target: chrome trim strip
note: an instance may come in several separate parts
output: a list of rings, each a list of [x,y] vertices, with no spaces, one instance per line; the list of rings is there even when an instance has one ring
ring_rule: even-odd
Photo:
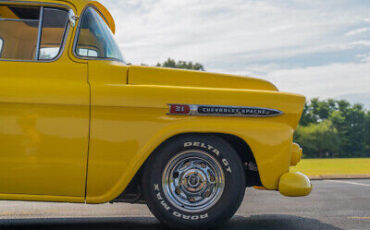
[[[0,49],[0,58],[1,58],[3,50],[4,45],[4,41],[2,37],[0,37],[1,44]]]
[[[204,116],[227,117],[274,117],[279,116],[284,114],[282,111],[274,109],[261,107],[237,106],[212,105],[208,105],[182,104],[168,104],[170,111],[166,115],[199,116]],[[190,111],[187,113],[171,113],[171,107],[176,105],[185,106],[190,106]],[[202,108],[204,112],[201,112]],[[208,110],[208,112],[204,110]]]
[[[43,6],[41,7],[40,8],[39,24],[38,29],[38,35],[36,47],[35,56],[35,60],[39,61],[40,49],[41,42],[42,30],[43,22],[44,12],[44,8]]]

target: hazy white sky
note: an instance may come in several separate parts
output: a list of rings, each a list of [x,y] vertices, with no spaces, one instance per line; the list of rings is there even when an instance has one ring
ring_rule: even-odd
[[[272,81],[283,91],[302,93],[309,97],[338,97],[349,94],[369,97],[370,93],[370,0],[365,0],[100,0],[108,8],[116,19],[117,29],[116,37],[127,62],[138,64],[142,63],[153,65],[170,57],[179,60],[201,62],[207,71],[254,76]]]

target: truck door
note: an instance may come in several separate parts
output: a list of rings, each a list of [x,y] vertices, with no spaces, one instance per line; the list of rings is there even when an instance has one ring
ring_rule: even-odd
[[[67,51],[73,28],[68,24],[68,9],[38,6],[7,5],[0,3],[0,149],[0,194],[3,199],[41,199],[36,197],[46,195],[48,200],[78,201],[84,201],[86,176],[89,133],[90,90],[87,80],[87,65],[71,61]]]
[[[84,11],[79,20],[78,32],[74,52],[77,57],[88,62],[89,70],[89,82],[91,86],[91,127],[87,184],[86,198],[87,202],[93,203],[104,201],[104,197],[114,189],[122,175],[127,171],[129,159],[127,153],[135,140],[126,142],[120,138],[122,133],[126,133],[124,122],[119,122],[122,115],[122,108],[117,107],[116,101],[120,97],[115,97],[117,90],[124,93],[127,82],[128,71],[129,67],[123,63],[122,56],[111,31],[100,12],[96,8],[91,6]]]

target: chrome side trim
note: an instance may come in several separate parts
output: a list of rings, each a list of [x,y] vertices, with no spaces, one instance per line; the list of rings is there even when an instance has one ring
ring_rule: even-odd
[[[169,104],[170,109],[168,115],[177,115],[200,116],[206,116],[229,117],[274,117],[279,116],[284,114],[283,112],[275,109],[260,107],[238,106],[211,105],[197,105],[191,104],[193,105],[185,104]],[[190,110],[187,112],[181,113],[172,112],[171,109],[174,106],[187,106]]]

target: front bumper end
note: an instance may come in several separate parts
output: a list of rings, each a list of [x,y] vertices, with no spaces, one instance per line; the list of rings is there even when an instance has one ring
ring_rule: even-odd
[[[302,157],[302,149],[297,143],[293,143],[292,145],[291,156],[291,160],[290,165],[292,166],[296,166],[300,161]]]
[[[280,177],[279,186],[279,191],[282,195],[292,197],[305,196],[309,195],[312,189],[312,185],[308,177],[305,175],[299,172],[289,172],[284,174]]]

